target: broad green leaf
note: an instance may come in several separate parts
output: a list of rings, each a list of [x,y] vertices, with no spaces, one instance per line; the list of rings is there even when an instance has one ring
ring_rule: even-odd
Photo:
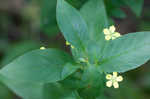
[[[8,88],[9,88],[15,93],[19,96],[23,98],[24,99],[42,99],[43,97],[42,93],[43,95],[43,84],[36,82],[37,83],[27,82],[14,80],[8,79],[8,78],[3,76],[3,78],[1,75],[1,80],[6,84],[4,85],[8,86]]]
[[[119,72],[123,72],[134,69],[138,67],[146,62],[150,59],[150,32],[138,32],[136,33],[131,33],[123,36],[115,40],[109,41],[109,42],[106,46],[103,53],[102,52],[103,56],[101,59],[99,67],[100,70],[106,72],[115,72],[113,71]]]
[[[65,52],[54,49],[47,49],[43,50],[37,50],[27,53],[22,56],[19,57],[15,60],[3,68],[0,72],[3,76],[5,76],[9,79],[22,81],[33,82],[45,83],[50,82],[55,82],[61,80],[64,78],[62,74],[63,66],[68,62],[72,62],[72,58],[66,53]],[[66,74],[65,77],[67,76]],[[68,74],[70,74],[69,72]]]
[[[7,78],[3,76],[1,76],[1,80],[14,92],[19,96],[24,99],[81,99],[76,97],[78,96],[74,94],[75,91],[74,90],[70,90],[66,88],[62,87],[64,86],[58,83],[50,83],[44,84],[37,82],[28,82],[13,80]]]
[[[67,77],[69,76],[67,75],[70,75],[76,71],[76,70],[80,68],[81,67],[68,63],[66,64],[65,64],[61,74],[62,77],[61,78],[63,79]]]
[[[81,9],[81,11],[80,9],[81,14],[86,21],[87,25],[88,25],[89,33],[90,41],[87,48],[88,50],[88,57],[89,55],[91,59],[92,57],[92,61],[99,61],[100,56],[101,57],[100,53],[101,54],[106,42],[104,38],[104,36],[103,29],[108,27],[109,23],[107,17],[105,7],[103,0],[89,0]]]
[[[88,2],[84,4],[80,11],[81,13],[81,14],[86,21],[86,22],[88,26],[89,32],[88,36],[89,34],[90,40],[92,40],[97,41],[103,37],[102,34],[103,36],[103,29],[107,27],[108,25],[108,21],[105,9],[105,6],[103,0],[89,0]]]
[[[87,44],[89,39],[89,35],[87,35],[88,33],[88,28],[85,22],[78,11],[69,4],[64,0],[57,0],[57,21],[58,25],[66,40],[71,43],[74,47],[79,48],[83,50],[85,49],[85,45]]]
[[[140,16],[141,12],[142,12],[142,8],[144,3],[144,0],[123,0],[124,3],[129,6],[134,13],[138,16]]]

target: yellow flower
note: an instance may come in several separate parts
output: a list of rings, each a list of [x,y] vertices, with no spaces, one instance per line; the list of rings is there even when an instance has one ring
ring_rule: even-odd
[[[71,47],[73,50],[75,48],[72,44]]]
[[[79,58],[79,61],[82,62],[88,63],[88,58]]]
[[[47,49],[44,47],[40,47],[41,50]]]
[[[109,29],[105,28],[103,31],[105,35],[105,39],[107,40],[111,40],[112,39],[113,40],[121,36],[120,33],[116,32],[115,33],[116,29],[114,26],[110,26],[110,28]]]
[[[68,47],[70,44],[72,49],[76,48],[72,45],[67,41],[66,40],[66,44]]]
[[[106,82],[106,86],[109,87],[111,87],[113,85],[114,88],[119,88],[119,86],[118,82],[119,82],[123,81],[123,77],[122,76],[118,76],[118,73],[117,72],[113,72],[113,75],[109,74],[106,75],[106,79],[110,81],[108,81]]]
[[[66,40],[66,45],[70,45],[71,44],[67,41]]]

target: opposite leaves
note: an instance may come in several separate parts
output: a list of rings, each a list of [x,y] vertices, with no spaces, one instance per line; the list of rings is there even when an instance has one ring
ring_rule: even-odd
[[[100,71],[109,72],[124,72],[138,67],[148,61],[150,57],[149,51],[150,49],[150,33],[148,32],[131,33],[111,41],[106,41],[104,37],[104,33],[101,31],[108,26],[108,21],[104,5],[103,0],[89,0],[81,9],[81,14],[64,0],[58,0],[57,9],[57,18],[58,24],[64,35],[66,39],[70,41],[73,44],[78,44],[75,46],[81,47],[79,41],[83,42],[85,43],[82,43],[85,48],[87,52],[87,59],[88,57],[91,64],[96,63],[98,62],[98,66]],[[82,57],[83,59],[82,55],[79,55],[81,59]],[[85,25],[84,21],[85,19],[86,23]],[[88,32],[82,32],[81,31],[87,31]],[[78,27],[76,26],[80,26],[80,28]],[[88,31],[87,30],[87,26],[88,27]],[[99,31],[98,29],[99,26]]]

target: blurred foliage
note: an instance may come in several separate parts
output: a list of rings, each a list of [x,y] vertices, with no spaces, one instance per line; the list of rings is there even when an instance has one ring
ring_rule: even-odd
[[[32,41],[25,41],[23,42],[19,42],[19,43],[12,46],[6,51],[6,54],[3,60],[2,66],[3,65],[5,65],[9,63],[17,57],[18,57],[23,54],[29,51],[40,48],[40,44],[37,43]]]
[[[5,2],[1,1],[0,8],[0,61],[1,67],[10,62],[19,56],[31,50],[40,48],[43,44],[44,46],[53,47],[64,48],[64,40],[62,36],[58,35],[60,31],[58,28],[56,21],[56,0],[15,0],[9,1],[11,0],[5,0]],[[150,12],[149,14],[150,6],[149,8],[150,3],[149,0],[105,0],[107,14],[112,17],[113,21],[116,23],[121,19],[128,22],[128,24],[124,24],[121,26],[127,26],[134,21],[130,21],[127,19],[133,19],[138,22],[138,24],[135,22],[136,25],[132,27],[127,29],[127,31],[133,30],[131,29],[136,27],[136,31],[150,31]],[[120,89],[111,89],[105,91],[105,95],[98,98],[99,99],[148,99],[150,96],[150,72],[149,63],[147,63],[139,70],[130,72],[130,75],[124,75],[127,79],[121,85]],[[18,99],[10,89],[14,89],[12,88],[8,89],[1,81],[0,83],[0,99]],[[78,9],[89,0],[66,0],[71,4]],[[61,84],[54,85],[56,84],[47,84],[45,88],[50,91],[54,92],[60,90]],[[30,90],[24,89],[24,93],[27,94],[38,96],[40,95],[38,91],[34,93]],[[29,85],[28,83],[24,83],[25,87],[32,88],[32,87],[37,88],[37,86],[43,88],[43,86],[34,85]],[[61,90],[64,90],[73,95],[77,95],[76,92],[70,92],[67,88],[67,90],[62,88]],[[47,97],[51,96],[52,97],[56,96],[56,94],[51,95],[50,93],[45,93]],[[72,99],[66,95],[60,91],[59,95],[64,95],[68,99]],[[11,82],[14,86],[18,85],[18,81]],[[21,92],[19,90],[23,88],[21,84],[16,91]],[[49,43],[44,44],[43,40],[49,42]],[[143,5],[145,1],[149,6]],[[48,86],[54,89],[49,90]],[[138,78],[133,77],[135,74]],[[70,80],[71,84],[75,84]],[[87,89],[84,94],[88,96],[86,93]],[[143,8],[145,10],[142,10],[142,6]],[[142,75],[141,77],[137,75]],[[117,21],[113,19],[117,19]],[[59,39],[52,39],[57,38]],[[75,78],[70,78],[73,79]]]

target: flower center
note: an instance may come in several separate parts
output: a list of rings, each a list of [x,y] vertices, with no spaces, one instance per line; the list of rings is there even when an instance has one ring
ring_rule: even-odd
[[[118,81],[117,80],[116,81],[117,77],[112,77],[111,81],[114,82]]]

